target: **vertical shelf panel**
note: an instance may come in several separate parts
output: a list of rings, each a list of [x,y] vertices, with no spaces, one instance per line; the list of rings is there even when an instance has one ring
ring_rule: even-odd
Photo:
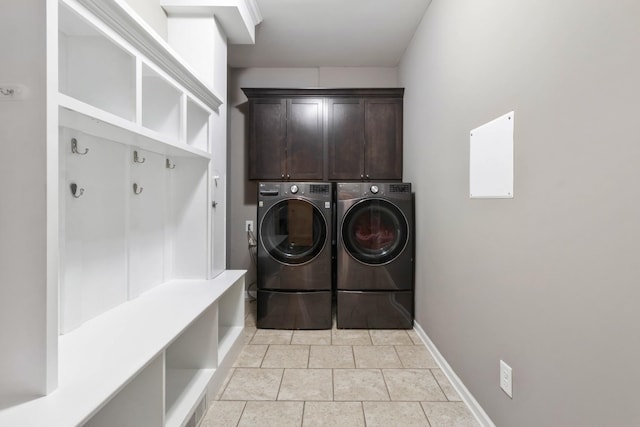
[[[242,332],[244,328],[244,280],[240,280],[231,287],[220,299],[218,303],[218,360],[223,361],[235,343],[238,337]]]
[[[217,308],[214,303],[184,331],[166,350],[166,412],[167,426],[181,426],[187,418],[195,409],[205,392],[210,381],[214,374],[217,363]]]

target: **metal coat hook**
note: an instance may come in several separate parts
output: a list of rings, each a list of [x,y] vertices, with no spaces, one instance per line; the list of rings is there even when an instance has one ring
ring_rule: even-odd
[[[76,138],[72,138],[71,141],[71,149],[72,153],[80,155],[85,155],[88,153],[89,149],[87,148],[82,152],[78,151],[78,142]]]
[[[170,159],[168,158],[166,158],[166,168],[171,169],[175,169],[176,166],[175,163],[173,164],[170,163]]]
[[[134,160],[133,158],[134,163],[144,163],[146,160],[146,158],[142,157],[143,158],[139,157],[138,152],[137,150],[134,150]]]
[[[133,190],[134,194],[138,195],[143,192],[143,187],[137,185],[139,184],[135,183],[133,185]]]
[[[73,197],[76,198],[80,198],[83,194],[85,190],[83,189],[85,188],[78,188],[77,184],[75,183],[71,183],[70,185],[70,189]]]

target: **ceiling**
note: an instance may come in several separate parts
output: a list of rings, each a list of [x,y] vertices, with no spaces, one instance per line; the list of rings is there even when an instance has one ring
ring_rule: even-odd
[[[230,45],[228,50],[229,66],[236,67],[393,67],[397,66],[421,19],[431,0],[255,0],[264,19],[256,28],[256,43],[252,45]]]

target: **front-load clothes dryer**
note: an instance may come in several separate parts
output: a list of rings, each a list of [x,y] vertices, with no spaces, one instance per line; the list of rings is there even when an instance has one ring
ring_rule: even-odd
[[[257,305],[257,327],[275,329],[330,329],[332,325],[332,216],[333,209],[331,183],[309,182],[260,182],[258,191]]]
[[[336,315],[338,328],[396,329],[408,329],[413,327],[414,299],[414,246],[413,197],[410,183],[338,183],[336,189],[337,245],[336,249],[337,275],[337,298]]]

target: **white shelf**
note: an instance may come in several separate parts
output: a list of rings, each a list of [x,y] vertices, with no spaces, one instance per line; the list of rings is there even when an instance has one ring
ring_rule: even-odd
[[[59,386],[55,393],[0,411],[0,426],[75,426],[86,422],[130,381],[134,378],[192,324],[192,322],[234,285],[241,286],[245,270],[227,270],[212,280],[175,280],[159,286],[135,299],[122,304],[82,325],[70,333],[59,337]]]
[[[166,369],[166,408],[165,427],[180,427],[184,421],[195,408],[196,405],[204,393],[204,391],[215,373],[215,369]]]
[[[61,93],[59,97],[59,122],[60,126],[79,130],[92,135],[161,154],[181,156],[195,156],[210,160],[211,154],[195,147],[180,143],[176,138],[172,138],[112,114]]]

